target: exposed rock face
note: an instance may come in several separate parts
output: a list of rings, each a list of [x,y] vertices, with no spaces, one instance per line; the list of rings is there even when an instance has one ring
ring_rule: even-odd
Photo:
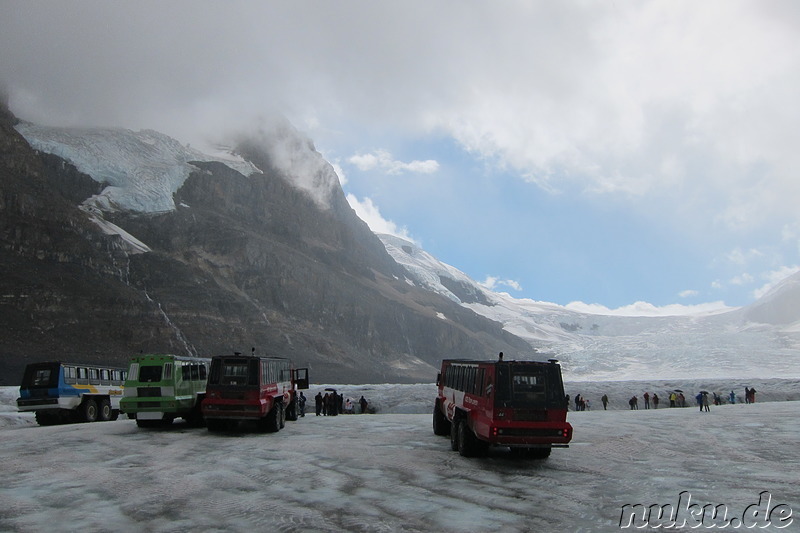
[[[530,346],[492,322],[438,295],[413,287],[405,280],[406,272],[387,253],[379,240],[350,208],[337,182],[323,202],[286,179],[275,156],[254,143],[242,143],[241,152],[265,173],[247,177],[218,162],[194,162],[195,170],[173,197],[177,210],[159,214],[115,213],[104,216],[153,250],[136,254],[119,235],[106,235],[77,204],[102,189],[100,184],[57,157],[35,152],[13,128],[14,118],[6,109],[0,111],[0,311],[0,385],[17,385],[26,362],[49,359],[125,364],[131,355],[141,351],[188,353],[203,356],[248,350],[289,357],[298,365],[310,365],[314,382],[433,381],[439,360],[446,357],[488,357],[499,351],[531,354]]]

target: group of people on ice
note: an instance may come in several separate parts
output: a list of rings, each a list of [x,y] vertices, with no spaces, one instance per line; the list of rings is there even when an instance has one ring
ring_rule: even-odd
[[[701,411],[710,411],[709,406],[712,401],[714,405],[721,405],[726,403],[725,399],[715,392],[711,393],[711,399],[707,391],[700,391],[695,397],[698,405]],[[686,398],[681,390],[676,389],[668,394],[669,403],[669,407],[687,407]],[[660,400],[656,393],[645,392],[642,397],[644,401],[644,409],[658,409]],[[575,411],[583,411],[589,409],[589,400],[578,394],[575,398]],[[755,396],[756,390],[753,388],[745,387],[745,403],[755,403]],[[630,410],[639,410],[639,399],[637,395],[633,395],[628,401]],[[727,399],[727,403],[733,404],[737,403],[737,398],[735,392],[731,391]],[[604,410],[607,410],[609,399],[607,394],[603,394],[601,401]],[[568,408],[570,403],[569,396],[566,396]]]
[[[323,395],[321,390],[315,397],[315,408],[316,416],[336,416],[340,414],[355,414],[356,405],[350,397],[346,398],[335,390],[331,390]],[[358,402],[361,415],[367,412],[369,404],[368,400],[362,395]]]

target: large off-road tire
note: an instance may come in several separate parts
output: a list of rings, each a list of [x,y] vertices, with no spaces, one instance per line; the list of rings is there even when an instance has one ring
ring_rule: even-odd
[[[182,417],[190,427],[201,427],[206,424],[201,410],[201,402],[197,401],[195,405],[192,409],[190,413]]]
[[[450,433],[450,447],[452,451],[459,451],[458,432],[458,428],[460,424],[458,420],[453,420],[451,424]]]
[[[459,454],[465,457],[472,457],[478,455],[478,440],[471,428],[469,426],[466,420],[461,420],[458,425],[457,436]]]
[[[109,399],[102,399],[99,404],[98,419],[100,421],[111,421],[113,414],[113,410]]]
[[[528,458],[538,460],[543,460],[548,458],[551,454],[552,448],[529,448],[527,454]]]
[[[281,428],[282,411],[282,407],[280,403],[276,403],[266,416],[260,421],[260,426],[263,431],[270,433],[278,432]]]
[[[90,398],[86,398],[83,402],[80,407],[80,415],[81,419],[85,422],[93,422],[97,421],[99,412],[97,404],[95,400]]]
[[[437,401],[434,408],[433,417],[433,431],[435,435],[444,436],[449,435],[451,430],[451,423],[441,411],[439,407],[439,403]]]
[[[285,420],[290,421],[297,421],[298,417],[299,409],[297,398],[295,395],[292,400],[287,406],[285,412]]]
[[[45,411],[35,411],[35,418],[39,426],[44,426],[55,425],[61,422],[61,417],[57,414],[50,413]]]
[[[209,432],[217,432],[222,431],[226,429],[228,425],[226,420],[214,419],[205,419],[206,425]]]

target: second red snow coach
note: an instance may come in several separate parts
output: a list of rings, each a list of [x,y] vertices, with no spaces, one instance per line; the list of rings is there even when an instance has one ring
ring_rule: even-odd
[[[297,420],[299,409],[297,402],[298,389],[309,389],[308,368],[294,369],[288,359],[273,357],[245,356],[238,353],[231,355],[214,356],[211,361],[205,398],[202,403],[202,412],[209,430],[216,431],[235,428],[240,421],[254,421],[260,429],[269,432],[277,432],[283,427],[285,420]]]
[[[560,366],[555,359],[547,362],[525,361],[501,361],[444,360],[437,381],[438,392],[433,413],[433,430],[436,435],[450,435],[451,448],[464,456],[475,456],[484,454],[490,446],[506,446],[516,453],[534,458],[543,459],[549,457],[552,447],[567,447],[572,437],[572,427],[566,420],[567,408]]]

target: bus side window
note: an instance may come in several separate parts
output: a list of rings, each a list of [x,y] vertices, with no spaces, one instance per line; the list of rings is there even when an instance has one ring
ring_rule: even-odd
[[[168,381],[173,379],[173,363],[165,363],[163,369],[163,379],[164,381]]]
[[[92,384],[98,384],[99,380],[99,370],[96,368],[90,368],[88,369],[89,373],[89,382]]]
[[[128,374],[131,380],[135,381],[139,379],[138,378],[139,363],[131,363],[130,368]],[[125,379],[125,376],[123,376],[123,379]]]
[[[68,366],[64,368],[64,375],[65,383],[71,384],[76,382],[76,368]]]
[[[191,378],[191,372],[190,365],[182,362],[181,367],[181,376],[184,381],[189,381]]]
[[[476,389],[475,394],[482,396],[484,395],[484,380],[485,368],[479,368],[477,372],[476,381]]]
[[[199,379],[199,372],[198,365],[193,363],[190,367],[191,375],[191,379],[195,381]]]
[[[199,376],[201,380],[206,380],[207,378],[207,368],[205,364],[201,364],[199,367]]]
[[[107,369],[103,369],[101,370],[100,371],[100,380],[104,382],[108,382],[110,381],[110,377],[109,370]]]

